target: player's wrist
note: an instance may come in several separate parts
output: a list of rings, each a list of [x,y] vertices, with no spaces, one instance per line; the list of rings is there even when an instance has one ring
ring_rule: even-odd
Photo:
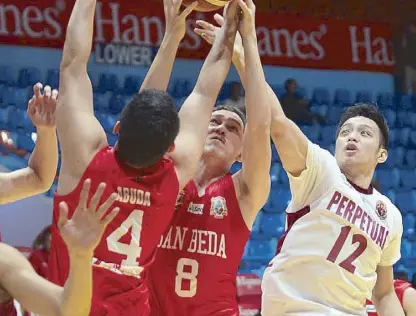
[[[68,251],[71,262],[78,262],[91,261],[93,256],[93,250],[75,249],[69,249]]]

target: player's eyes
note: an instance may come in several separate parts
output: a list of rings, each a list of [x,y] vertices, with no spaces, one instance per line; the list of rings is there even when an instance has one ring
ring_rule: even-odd
[[[340,133],[340,135],[344,136],[348,134],[349,132],[349,130],[342,130]]]
[[[210,122],[211,124],[218,125],[218,121],[215,119],[211,119]]]

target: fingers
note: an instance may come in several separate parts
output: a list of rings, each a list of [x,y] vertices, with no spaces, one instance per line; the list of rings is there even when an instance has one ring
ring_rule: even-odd
[[[58,97],[58,95],[59,93],[57,89],[53,89],[52,92],[51,98],[56,101]]]
[[[203,20],[197,20],[196,23],[197,25],[205,30],[211,30],[211,31],[215,30],[215,26],[210,23],[207,22]]]
[[[206,41],[210,44],[213,44],[214,38],[213,32],[207,31],[203,29],[194,28],[194,32],[200,36]]]
[[[46,87],[45,85],[44,92],[44,98],[46,99],[50,99],[51,97],[52,91],[50,86],[48,84]]]
[[[100,219],[101,219],[108,210],[113,204],[116,200],[118,196],[117,193],[114,193],[109,196],[109,198],[98,208],[97,215]]]
[[[86,210],[88,206],[87,205],[91,183],[91,181],[90,179],[86,179],[84,182],[80,195],[79,206],[84,210]]]
[[[106,226],[116,217],[119,211],[119,208],[117,207],[113,209],[102,221],[102,224],[103,222],[104,226]]]
[[[179,15],[179,19],[182,19],[187,17],[198,5],[198,1],[194,1],[193,3],[186,7],[184,11]]]
[[[35,96],[33,96],[28,102],[28,106],[27,113],[30,114],[34,114],[36,110],[35,105],[36,105],[35,100]]]
[[[36,83],[33,87],[34,94],[36,98],[40,97],[42,96],[41,91],[41,90],[43,87],[44,86],[40,83]]]
[[[214,16],[214,20],[218,23],[219,26],[222,26],[223,25],[225,21],[223,17],[224,16],[219,15],[221,14],[216,13]]]
[[[60,230],[65,224],[68,220],[68,206],[66,202],[61,202],[59,205],[59,217],[57,225]]]
[[[247,5],[244,0],[237,0],[238,4],[243,12],[245,14],[249,13],[249,9]]]
[[[101,199],[103,193],[106,187],[106,184],[104,183],[100,183],[96,191],[90,201],[89,208],[90,209],[94,212],[96,211],[99,203]]]

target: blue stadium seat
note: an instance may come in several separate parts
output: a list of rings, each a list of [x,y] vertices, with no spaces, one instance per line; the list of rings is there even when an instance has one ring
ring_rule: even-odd
[[[393,96],[391,93],[385,92],[383,93],[381,93],[378,95],[377,102],[381,109],[382,108],[393,108],[394,103],[393,102]]]
[[[19,128],[26,128],[26,126],[31,125],[30,119],[28,117],[26,111],[24,111],[20,109],[15,108],[10,110],[9,111],[9,117],[8,115],[9,121],[9,125],[12,130],[15,130]]]
[[[14,105],[16,104],[15,97],[16,97],[15,93],[15,89],[12,87],[5,87],[4,89],[3,87],[2,95],[3,103],[8,106],[9,105]]]
[[[114,126],[116,121],[114,117],[110,115],[101,113],[96,113],[96,117],[104,129],[107,133],[112,133],[113,129]]]
[[[271,147],[272,151],[272,162],[278,162],[280,161],[280,157],[279,157],[275,146],[274,145],[273,143]]]
[[[282,216],[280,216],[276,214],[264,214],[262,217],[261,221],[260,228],[263,234],[269,237],[275,237],[282,236],[280,235],[284,232],[285,226],[285,222],[283,221],[282,223]]]
[[[226,81],[221,88],[220,92],[218,96],[218,100],[220,103],[225,100],[229,98],[231,94],[231,82],[227,81]]]
[[[352,99],[350,91],[345,89],[337,89],[335,92],[334,104],[336,104],[342,106],[348,106],[352,104]]]
[[[16,144],[19,149],[21,149],[25,150],[29,152],[32,152],[35,146],[35,143],[32,138],[31,135],[24,133],[19,133],[17,140],[17,144]]]
[[[408,168],[415,169],[416,167],[416,150],[408,150],[405,157],[405,164]]]
[[[263,214],[264,214],[261,210],[257,215],[254,222],[252,228],[252,232],[251,230],[252,234],[254,232],[259,232],[260,230],[260,224],[262,220]]]
[[[410,170],[405,169],[401,170],[401,179],[402,187],[405,189],[416,189],[416,170]]]
[[[395,100],[394,100],[397,105],[399,110],[407,110],[412,108],[412,99],[410,95],[406,94],[396,94],[395,96]]]
[[[232,166],[231,165],[230,172],[233,174],[240,170],[242,165],[241,162],[237,162],[239,161],[235,162]]]
[[[272,165],[270,169],[270,174],[272,187],[276,186],[279,182],[280,173],[284,171],[279,163],[272,163]]]
[[[249,254],[253,257],[261,259],[263,259],[266,261],[271,260],[274,256],[276,251],[277,239],[273,239],[269,241],[264,241],[252,240],[250,241],[249,250]]]
[[[327,117],[329,109],[329,106],[326,104],[319,105],[317,104],[311,103],[310,110],[313,114],[314,113],[318,114],[323,117]]]
[[[391,201],[394,205],[396,202],[396,195],[395,190],[392,189],[388,191],[386,195]]]
[[[288,187],[284,187],[280,186],[280,187],[271,190],[268,201],[264,207],[265,212],[282,212],[286,209],[289,202],[290,202],[291,196],[290,189],[289,191]],[[280,173],[284,173],[286,172],[282,172]]]
[[[287,186],[289,185],[289,180],[288,176],[286,172],[281,172],[279,176],[279,181],[282,185]]]
[[[414,130],[412,130],[410,134],[410,147],[415,148],[416,148],[416,131]]]
[[[389,132],[389,138],[390,148],[394,148],[398,141],[398,135],[397,137],[398,131],[397,129],[391,129]]]
[[[401,244],[401,254],[403,258],[408,258],[412,257],[412,244],[408,239],[404,238],[403,237]]]
[[[326,104],[324,105],[330,104],[330,95],[329,91],[325,88],[317,88],[313,91],[312,98],[312,102],[318,104],[316,105],[321,105]]]
[[[33,93],[33,92],[32,88],[26,89],[20,88],[15,88],[14,95],[15,93],[15,99],[14,97],[15,105],[16,107],[22,109],[26,110],[27,108],[28,102],[31,97],[32,99]]]
[[[97,91],[98,92],[104,93],[108,91],[118,91],[119,89],[119,85],[117,76],[113,73],[104,73],[100,75],[98,84]]]
[[[189,96],[192,91],[192,87],[190,81],[187,79],[179,78],[177,78],[173,80],[171,85],[170,85],[168,90],[171,96],[175,98],[180,98]]]
[[[356,97],[356,102],[373,103],[374,101],[372,96],[370,92],[368,91],[358,91]]]
[[[385,116],[387,121],[390,128],[393,128],[395,126],[396,122],[397,116],[396,112],[390,109],[386,109],[388,110],[383,111],[384,116]]]
[[[392,188],[394,189],[399,187],[400,185],[400,173],[399,169],[395,168],[391,169],[382,169],[378,170],[376,174],[376,178],[379,180],[382,191],[383,192],[387,191],[387,190]]]
[[[109,103],[109,110],[111,114],[119,114],[122,110],[125,104],[125,99],[120,95],[114,95],[110,98]]]
[[[411,132],[410,128],[402,128],[399,133],[398,141],[398,145],[400,146],[407,147],[408,143],[409,143],[410,133]]]
[[[415,191],[398,191],[396,195],[396,203],[401,212],[407,213],[408,212],[416,212],[416,195]]]
[[[0,66],[0,84],[4,84],[9,86],[14,85],[15,81],[14,72],[11,66]]]
[[[117,140],[117,136],[113,134],[109,133],[107,133],[107,138],[109,145],[114,146]]]
[[[58,69],[49,69],[47,72],[46,81],[45,83],[49,85],[54,89],[58,89],[59,85],[59,81],[60,73]]]
[[[131,95],[136,94],[139,90],[142,84],[143,80],[143,78],[139,76],[135,75],[129,75],[128,77],[127,75],[124,81],[124,93],[127,95]]]
[[[404,162],[405,151],[403,147],[397,147],[395,148],[390,150],[389,152],[389,156],[385,164],[386,166],[390,168],[393,167],[399,167],[403,166]]]
[[[25,88],[30,87],[39,82],[42,80],[41,75],[41,73],[39,69],[35,67],[31,67],[27,68],[22,68],[19,72],[18,82],[18,86],[21,88]]]
[[[409,126],[414,129],[416,128],[416,114],[413,110],[413,112],[408,112],[407,122],[408,126]]]
[[[335,142],[335,138],[336,128],[335,126],[324,126],[321,131],[322,142],[326,145],[327,145],[331,144]]]
[[[0,108],[0,129],[6,129],[9,121],[8,117],[10,108]]]

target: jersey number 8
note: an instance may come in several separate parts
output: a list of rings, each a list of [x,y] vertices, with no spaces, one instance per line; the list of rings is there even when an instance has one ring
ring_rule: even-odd
[[[178,260],[176,272],[177,274],[175,280],[175,290],[176,294],[180,297],[189,298],[195,296],[197,289],[197,280],[199,265],[197,261],[192,259],[186,258],[182,258]],[[183,289],[183,281],[189,282],[189,289]],[[188,286],[185,287],[188,288]]]

